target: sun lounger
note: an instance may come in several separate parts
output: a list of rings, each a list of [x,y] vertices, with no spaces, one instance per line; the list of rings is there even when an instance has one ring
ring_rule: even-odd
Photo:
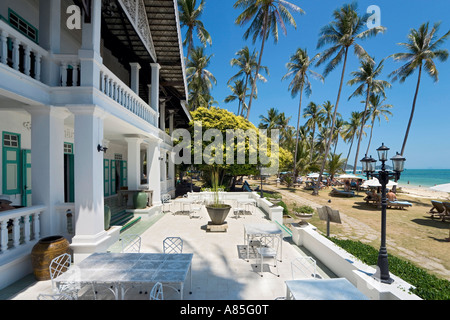
[[[432,219],[436,217],[441,218],[446,215],[446,209],[441,201],[437,201],[433,200],[431,202],[433,206],[428,213],[430,213]]]
[[[411,207],[413,205],[409,202],[405,201],[389,201],[388,199],[387,203],[387,207],[390,208],[396,208],[403,209],[407,207]]]
[[[352,191],[345,191],[339,190],[335,188],[332,188],[332,191],[330,193],[331,196],[338,196],[351,197],[355,196],[355,193]]]
[[[446,210],[445,213],[442,217],[442,221],[446,220],[450,220],[450,202],[444,202],[442,203]]]
[[[367,196],[362,200],[366,201],[367,204],[373,204],[379,206],[381,202],[381,195],[378,194],[375,196],[371,194],[367,193]]]

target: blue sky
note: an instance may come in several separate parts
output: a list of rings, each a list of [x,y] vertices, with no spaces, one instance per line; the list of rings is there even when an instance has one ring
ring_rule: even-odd
[[[298,29],[289,26],[285,37],[280,31],[279,41],[275,44],[272,38],[267,41],[261,62],[271,70],[267,82],[258,84],[259,97],[252,104],[250,119],[256,126],[260,121],[259,116],[267,113],[268,109],[273,107],[291,117],[290,125],[296,126],[299,97],[292,98],[288,88],[289,80],[280,81],[287,71],[285,64],[298,47],[307,48],[310,57],[324,49],[316,50],[319,30],[332,20],[333,10],[350,1],[326,0],[289,0],[306,11],[304,15],[294,14]],[[429,76],[423,74],[413,122],[404,155],[407,159],[406,168],[450,168],[450,58],[446,63],[436,62],[440,74],[438,83],[434,83]],[[450,29],[450,1],[446,0],[421,1],[417,0],[361,0],[357,2],[359,11],[362,15],[370,5],[377,5],[381,10],[381,24],[388,29],[385,33],[359,43],[378,61],[393,53],[405,51],[397,43],[407,41],[407,35],[412,27],[417,29],[423,22],[442,22],[438,35],[441,36]],[[236,113],[237,103],[223,103],[225,97],[232,93],[226,83],[239,69],[230,67],[230,60],[235,57],[235,53],[246,45],[252,50],[260,50],[260,42],[252,43],[251,39],[245,41],[242,36],[246,29],[233,23],[240,12],[233,8],[234,0],[206,0],[206,7],[201,19],[212,37],[212,46],[207,47],[207,53],[213,55],[209,69],[217,79],[217,85],[213,88],[212,95],[221,107]],[[391,156],[400,151],[410,114],[417,78],[417,72],[402,84],[394,81],[392,88],[387,90],[387,98],[386,102],[393,105],[393,116],[387,124],[383,119],[381,124],[375,124],[370,153],[376,159],[376,149],[383,142],[389,147]],[[311,101],[320,104],[328,100],[335,104],[337,95],[342,64],[326,77],[324,84],[312,79],[312,94],[309,98],[304,95],[302,109]],[[342,92],[338,110],[346,121],[353,110],[363,111],[364,107],[359,97],[347,100],[356,87],[344,86]],[[344,82],[351,78],[350,73],[358,68],[359,64],[357,57],[353,53],[349,56]],[[388,58],[380,79],[388,80],[388,74],[402,65]],[[349,146],[340,140],[336,152],[347,155]],[[358,159],[362,158],[367,147],[368,137],[362,141]],[[353,164],[356,148],[354,143],[349,163]],[[442,47],[450,50],[450,39]],[[314,69],[318,73],[323,73],[323,66]],[[302,117],[301,125],[307,120]]]

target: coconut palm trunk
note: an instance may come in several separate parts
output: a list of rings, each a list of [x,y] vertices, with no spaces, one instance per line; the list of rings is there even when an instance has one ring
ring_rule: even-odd
[[[335,106],[335,109],[333,114],[332,125],[325,152],[319,175],[318,182],[315,186],[313,193],[313,195],[318,195],[319,185],[322,179],[322,177],[329,152],[331,145],[332,139],[332,135],[334,128],[336,120],[336,117],[340,99],[343,84],[346,66],[347,62],[348,52],[349,47],[345,48],[344,62],[342,70],[339,89],[337,99]]]
[[[410,117],[405,135],[401,151],[401,155],[403,155],[408,137],[415,110],[416,102],[420,85],[421,79],[422,67],[422,63],[419,67],[418,79],[416,89],[411,112]]]
[[[303,89],[303,85],[302,83],[300,90],[300,96],[299,105],[298,116],[296,136],[295,154],[294,159],[294,166],[293,171],[294,183],[296,182],[297,176],[296,166],[297,164],[298,144],[299,142],[299,127],[301,112],[302,97]]]
[[[256,74],[252,84],[252,89],[247,110],[246,118],[248,121],[249,117],[253,98],[256,88],[256,82],[258,78],[259,70],[261,65],[263,52],[265,43],[267,30],[268,20],[268,11],[266,11],[264,16],[263,33],[261,48],[259,55],[258,62],[256,70]]]
[[[366,116],[369,104],[369,100],[371,89],[370,91],[370,86],[368,83],[367,88],[367,94],[366,98],[365,107],[362,119],[360,131],[359,135],[358,140],[357,148],[355,158],[353,170],[353,174],[355,174],[357,165],[359,152],[361,143],[363,130],[365,125]]]

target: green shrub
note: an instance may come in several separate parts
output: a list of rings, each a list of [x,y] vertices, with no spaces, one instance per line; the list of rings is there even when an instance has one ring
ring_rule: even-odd
[[[450,300],[450,281],[436,277],[425,270],[416,266],[409,262],[388,254],[389,271],[415,287],[410,291],[425,300]],[[369,245],[357,241],[347,240],[342,240],[335,238],[329,238],[335,243],[360,260],[369,265],[376,265],[378,257],[378,250]]]
[[[297,212],[298,213],[310,213],[308,214],[314,213],[314,209],[310,206],[306,205],[300,206],[296,206],[296,204],[294,204],[293,211]]]
[[[286,204],[282,201],[279,201],[277,205],[283,207],[283,215],[289,215],[289,211]]]

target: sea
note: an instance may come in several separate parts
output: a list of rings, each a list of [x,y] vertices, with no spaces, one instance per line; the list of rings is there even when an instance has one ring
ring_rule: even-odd
[[[450,169],[405,169],[401,174],[400,180],[397,182],[401,185],[409,185],[415,187],[432,187],[436,185],[450,183]],[[357,174],[361,175],[361,171],[358,169]]]
[[[401,174],[400,180],[397,182],[402,185],[407,185],[425,187],[432,187],[436,185],[450,183],[450,169],[405,169]]]

